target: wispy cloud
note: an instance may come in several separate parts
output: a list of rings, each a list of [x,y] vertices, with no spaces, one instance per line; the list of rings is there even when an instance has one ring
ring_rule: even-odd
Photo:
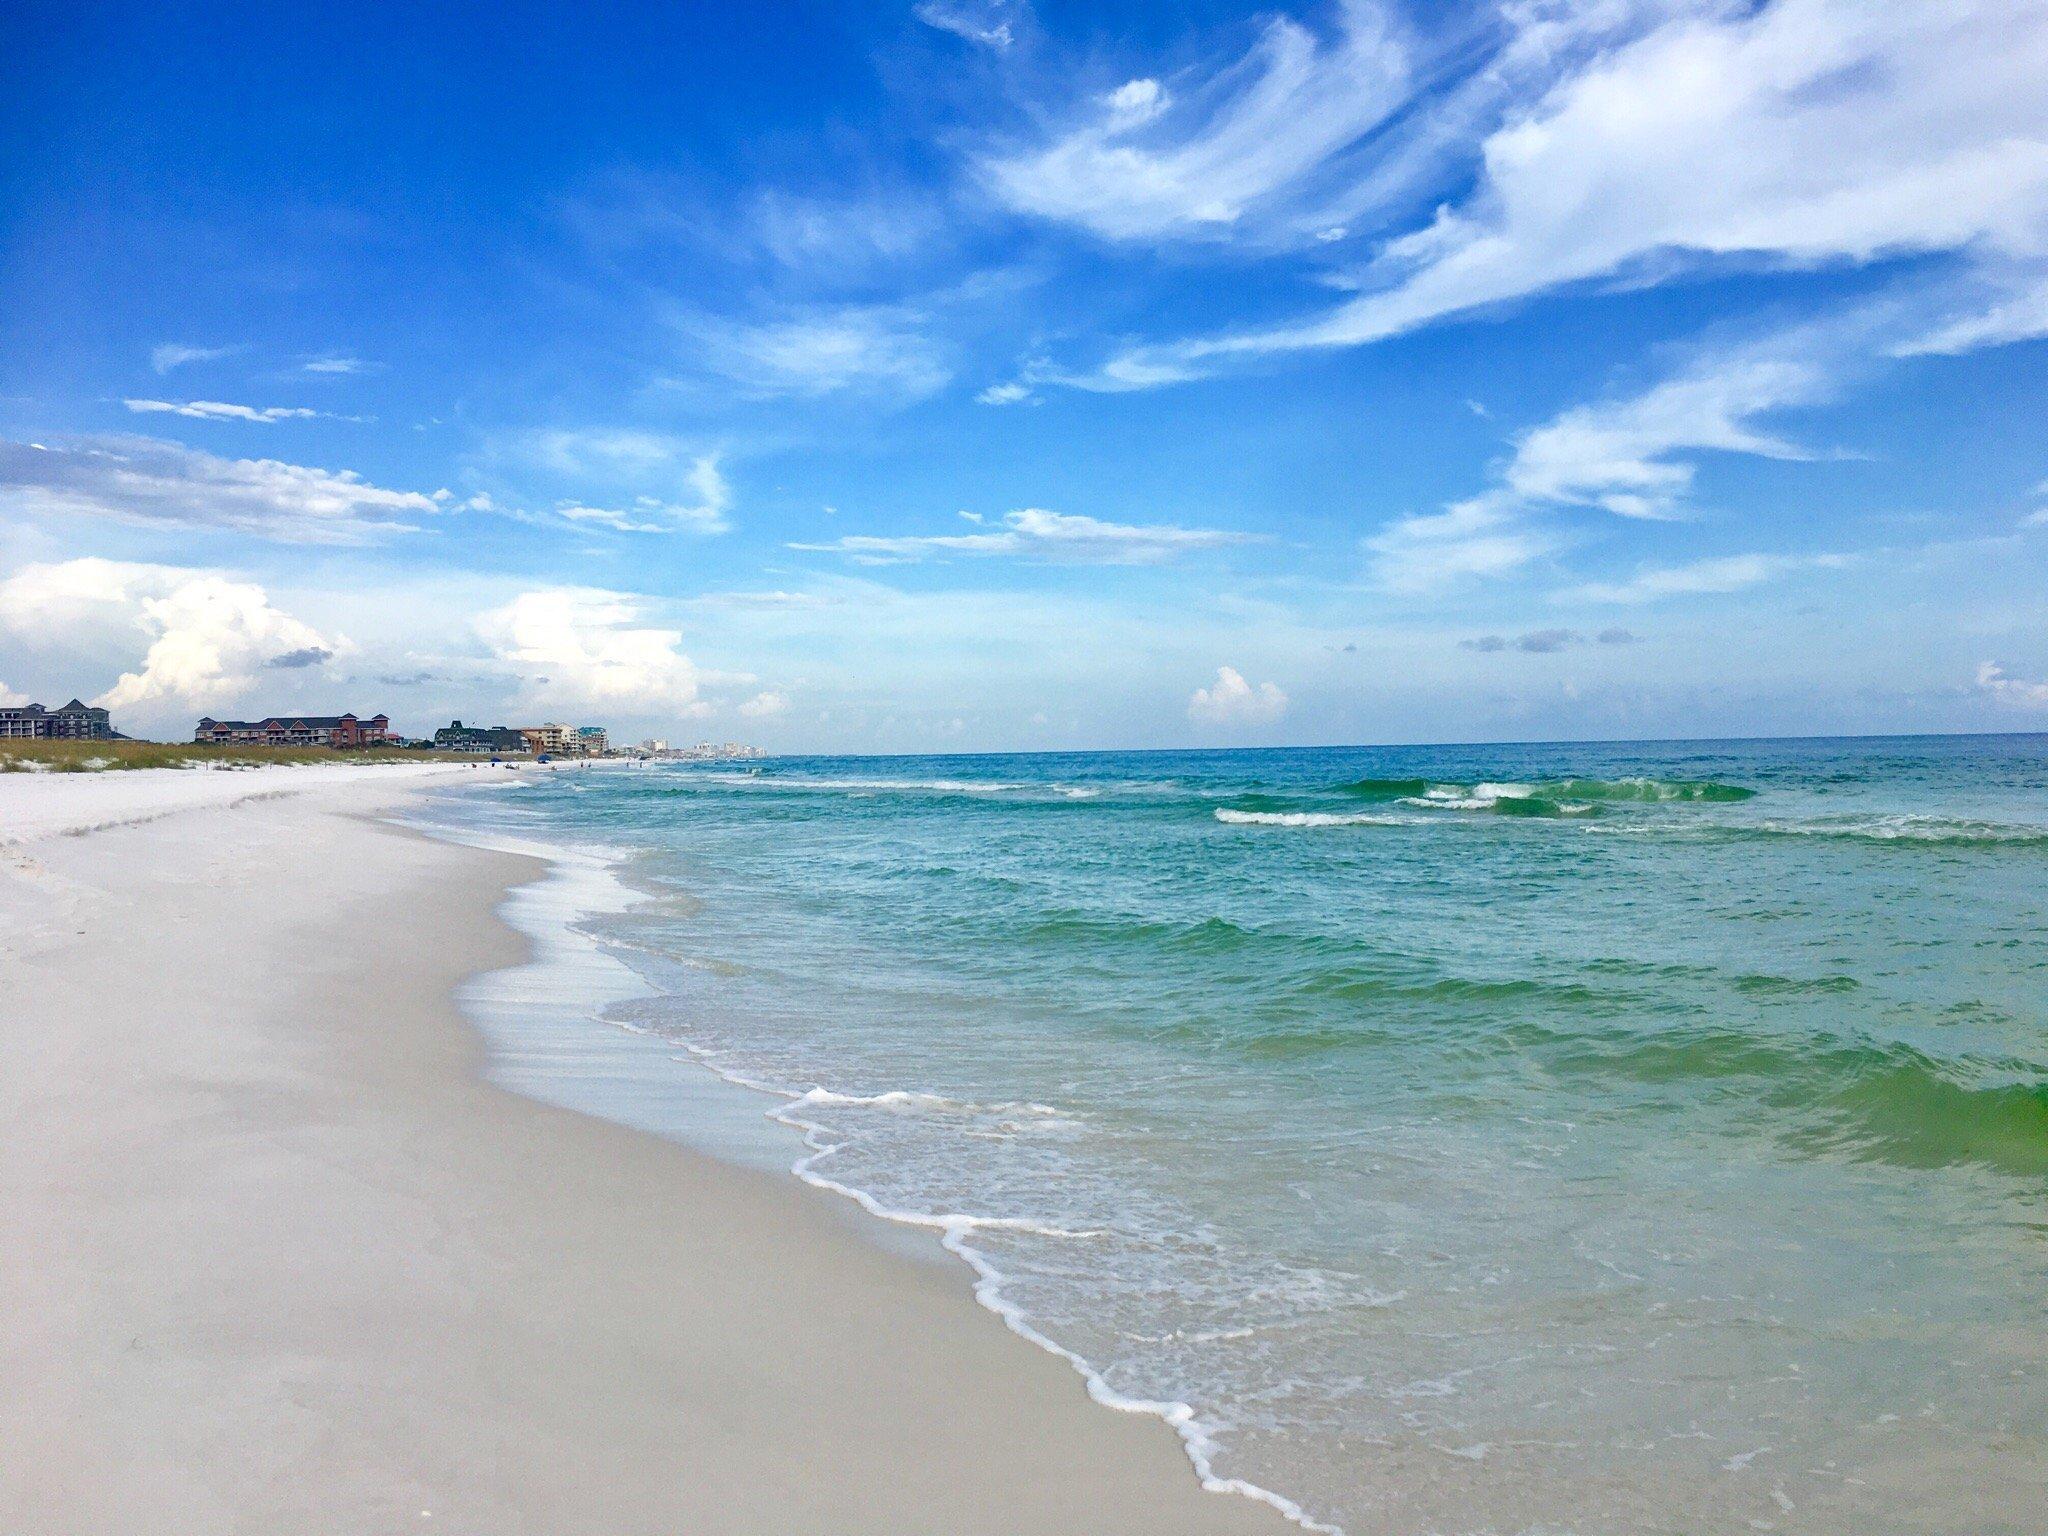
[[[298,465],[271,459],[227,459],[151,437],[91,438],[59,446],[0,441],[0,502],[28,514],[97,516],[132,522],[233,530],[287,543],[360,544],[417,527],[410,519],[439,510],[431,496],[377,486],[355,473]]]
[[[1396,594],[1427,595],[1469,579],[1501,577],[1520,570],[1557,548],[1558,541],[1552,533],[1520,523],[1511,504],[1501,497],[1482,497],[1454,503],[1440,512],[1402,517],[1363,541],[1377,584]]]
[[[988,155],[979,169],[999,199],[1021,212],[1071,223],[1110,240],[1156,239],[1227,229],[1292,195],[1337,152],[1380,123],[1410,94],[1410,63],[1380,7],[1365,0],[1343,0],[1333,36],[1325,41],[1289,17],[1266,21],[1250,50],[1205,76],[1182,77],[1170,85],[1149,77],[1133,78],[1081,106],[1051,140]]]
[[[952,34],[972,43],[999,51],[1009,50],[1017,40],[1017,29],[1029,12],[1022,0],[922,0],[914,8],[914,16],[928,26]]]
[[[362,419],[301,407],[259,407],[216,401],[171,401],[130,397],[122,402],[129,411],[140,414],[171,414],[193,419],[273,423],[286,420],[321,419],[357,421]]]
[[[623,532],[712,534],[728,531],[733,494],[715,455],[697,455],[684,476],[694,498],[687,501],[667,501],[647,496],[636,497],[625,509],[605,509],[571,501],[557,507],[558,515],[573,522],[592,523]]]
[[[1711,558],[1675,566],[1645,568],[1622,582],[1595,582],[1576,586],[1554,594],[1559,602],[1639,605],[1675,596],[1728,593],[1743,590],[1800,571],[1841,568],[1849,563],[1848,557],[1839,554],[1787,555],[1753,553]]]
[[[327,354],[302,360],[298,370],[305,374],[320,376],[355,375],[373,371],[380,365],[353,356],[342,354]]]
[[[1549,423],[1520,435],[1501,478],[1505,489],[1520,501],[1594,505],[1625,517],[1658,518],[1672,515],[1693,481],[1694,465],[1674,455],[1713,451],[1787,459],[1810,458],[1808,451],[1755,425],[1768,412],[1815,401],[1832,390],[1831,359],[1811,333],[1797,333],[1750,349],[1704,357],[1681,373],[1633,397],[1570,408]]]
[[[1105,376],[1168,383],[1248,355],[1368,343],[1442,319],[1597,278],[1653,282],[1715,260],[1743,259],[1806,267],[1935,252],[2038,275],[2048,250],[2048,157],[2041,152],[2048,59],[2048,12],[2027,0],[1910,0],[1874,7],[1852,0],[1780,0],[1761,6],[1623,8],[1658,22],[1571,63],[1532,94],[1499,102],[1491,128],[1468,146],[1476,174],[1427,226],[1392,241],[1351,278],[1358,295],[1305,321],[1132,351]],[[1974,345],[2032,327],[2031,288],[1977,337],[1958,329],[1946,345]]]
[[[150,355],[151,367],[159,374],[166,374],[186,364],[216,360],[230,355],[240,349],[230,346],[205,347],[165,342],[153,348]]]
[[[807,309],[783,318],[754,323],[720,319],[702,319],[689,326],[695,344],[693,362],[755,396],[823,396],[842,393],[879,395],[914,401],[935,394],[952,380],[945,347],[930,334],[928,315],[911,305],[870,306],[855,305]]]
[[[1061,563],[1112,565],[1157,564],[1191,552],[1248,542],[1252,536],[1234,532],[1163,525],[1130,525],[1033,508],[1006,513],[1000,527],[971,533],[922,536],[851,535],[826,543],[793,543],[791,548],[845,554],[861,562],[878,564],[948,557],[1009,557]]]
[[[1677,516],[1697,472],[1692,455],[1714,451],[1796,460],[1812,453],[1760,424],[1770,413],[1828,398],[1839,385],[1846,364],[1844,338],[1862,332],[1861,324],[1844,323],[1800,328],[1730,349],[1703,353],[1671,376],[1635,394],[1577,406],[1513,438],[1513,452],[1496,471],[1494,486],[1443,511],[1400,518],[1366,542],[1380,584],[1401,592],[1430,592],[1467,578],[1507,576],[1559,547],[1560,537],[1533,517],[1548,508],[1591,507],[1634,520]]]

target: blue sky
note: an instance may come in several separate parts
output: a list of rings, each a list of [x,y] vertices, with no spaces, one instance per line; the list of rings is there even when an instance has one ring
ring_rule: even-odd
[[[410,731],[447,720],[599,719],[630,735],[742,737],[789,750],[923,750],[2042,728],[2048,715],[2048,4],[2041,0],[1600,0],[1589,4],[1175,4],[871,3],[370,8],[21,4],[0,29],[0,692],[103,699],[136,732],[182,735],[200,712],[381,709]]]

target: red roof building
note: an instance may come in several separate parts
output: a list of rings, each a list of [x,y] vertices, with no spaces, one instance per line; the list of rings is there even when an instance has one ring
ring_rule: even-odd
[[[193,740],[204,743],[279,746],[326,746],[336,748],[358,748],[382,745],[391,740],[388,717],[382,713],[363,721],[352,713],[331,717],[307,716],[280,716],[251,721],[201,719]]]

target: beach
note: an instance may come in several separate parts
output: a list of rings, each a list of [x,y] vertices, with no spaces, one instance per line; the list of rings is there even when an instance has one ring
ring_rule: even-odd
[[[1250,1532],[1285,1528],[1272,1508],[1202,1491],[1172,1430],[1156,1417],[1099,1407],[1071,1366],[1002,1328],[973,1298],[964,1266],[925,1262],[870,1240],[832,1195],[495,1087],[454,995],[471,976],[520,962],[525,942],[494,916],[510,888],[539,874],[534,860],[427,839],[388,822],[411,797],[481,770],[428,767],[13,776],[0,783],[0,1051],[0,1529],[50,1536],[91,1533],[531,1532]]]

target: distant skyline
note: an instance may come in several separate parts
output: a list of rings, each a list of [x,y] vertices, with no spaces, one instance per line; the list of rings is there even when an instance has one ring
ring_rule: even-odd
[[[620,739],[745,739],[779,751],[929,751],[2048,730],[2048,0],[1605,0],[1599,4],[896,3],[375,8],[30,4],[0,18],[0,701],[88,699],[136,734],[186,735],[201,714],[387,712],[407,732],[447,722],[601,721]]]

